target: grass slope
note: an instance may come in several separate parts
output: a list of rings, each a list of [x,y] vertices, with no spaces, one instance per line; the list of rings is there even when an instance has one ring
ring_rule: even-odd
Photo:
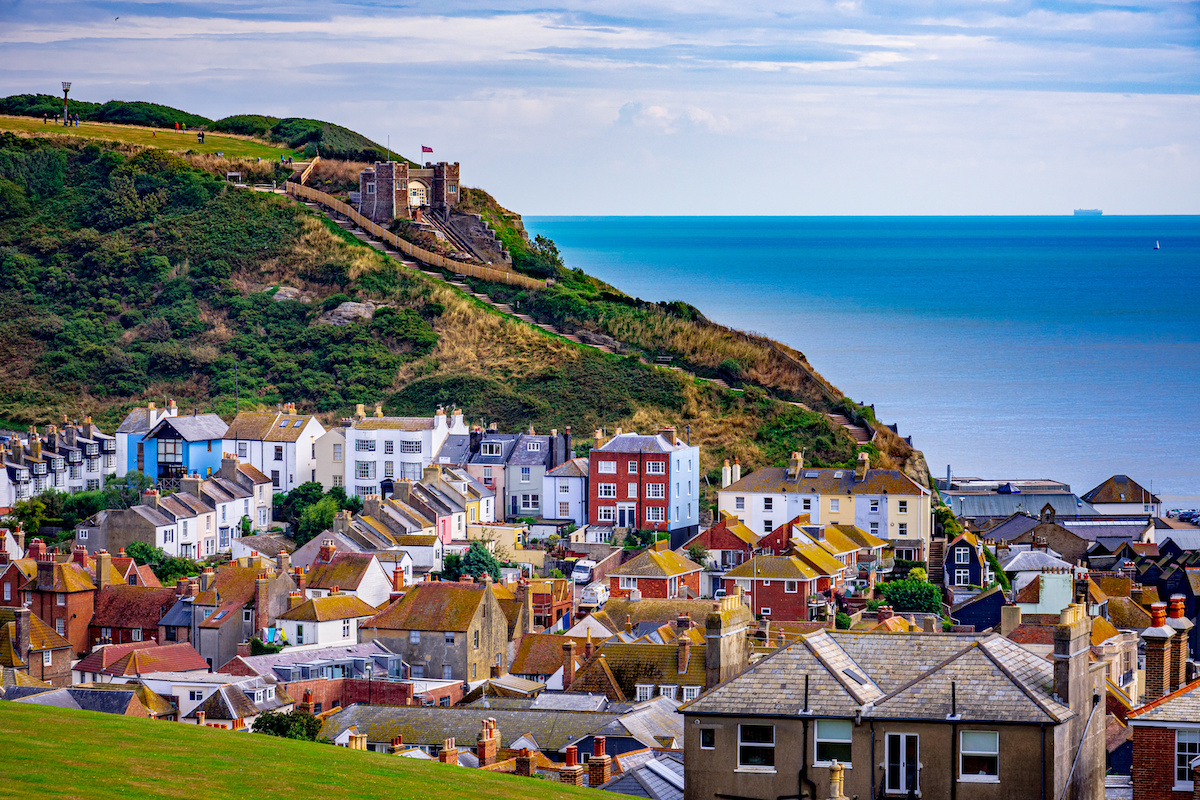
[[[513,800],[552,800],[592,796],[589,790],[564,787],[555,783],[335,747],[246,733],[236,733],[174,723],[0,701],[0,746],[5,767],[1,785],[5,796],[52,798],[285,798],[314,797],[332,800],[387,797],[399,800],[493,798]]]

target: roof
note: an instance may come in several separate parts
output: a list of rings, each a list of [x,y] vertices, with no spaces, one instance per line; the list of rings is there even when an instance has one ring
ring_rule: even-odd
[[[656,627],[665,623],[673,623],[682,615],[688,616],[695,625],[704,626],[707,616],[713,609],[713,600],[685,599],[657,599],[644,597],[636,601],[625,598],[611,598],[602,609],[590,615],[587,619],[592,619],[612,632],[623,631],[627,616],[634,627],[649,624]]]
[[[440,465],[458,465],[466,462],[470,453],[470,434],[449,434],[435,455],[432,463]]]
[[[646,550],[615,569],[609,571],[607,575],[647,577],[675,577],[702,570],[702,566],[671,550]]]
[[[1110,596],[1107,602],[1108,620],[1119,629],[1134,629],[1139,630],[1149,627],[1151,623],[1151,615],[1140,605],[1130,597]]]
[[[310,599],[293,608],[278,615],[278,619],[284,620],[317,622],[370,617],[376,614],[376,609],[354,595],[340,594]]]
[[[552,675],[563,666],[563,646],[567,641],[576,643],[576,660],[582,660],[587,639],[583,637],[574,637],[545,633],[526,634],[521,640],[519,647],[510,668],[510,672],[520,675]]]
[[[814,468],[801,470],[798,478],[789,478],[787,468],[764,467],[756,470],[740,480],[721,490],[721,492],[771,493],[796,492],[809,494],[916,495],[928,494],[929,490],[922,487],[901,471],[868,469],[864,480],[855,480],[855,469]]]
[[[30,666],[20,656],[16,648],[16,608],[1,607],[0,612],[0,667],[18,668]],[[71,642],[58,634],[36,615],[30,613],[30,651],[40,651],[71,648]]]
[[[343,645],[313,649],[305,649],[288,648],[279,653],[254,656],[238,656],[237,659],[254,673],[260,675],[270,674],[277,667],[295,664],[304,664],[326,660],[336,660],[360,658],[369,658],[375,655],[391,655],[391,651],[377,641],[372,641],[354,645]]]
[[[756,556],[723,574],[725,579],[773,579],[806,581],[816,578],[818,573],[811,565],[793,556]]]
[[[963,492],[950,491],[942,493],[943,497],[959,517],[988,517],[993,518],[1010,517],[1019,512],[1038,514],[1046,504],[1050,504],[1056,515],[1067,516],[1079,514],[1097,514],[1096,510],[1073,494],[1060,492],[1044,493],[1020,493],[1010,494]]]
[[[249,685],[244,680],[220,686],[201,703],[185,716],[189,718],[198,718],[198,713],[203,712],[209,720],[233,720],[256,716],[260,713],[292,704],[293,700],[280,685],[264,682],[260,679],[251,679],[255,682]],[[261,702],[257,702],[247,695],[247,691],[255,692],[269,687],[274,689],[274,699],[267,699],[265,691]]]
[[[336,553],[328,563],[315,563],[308,572],[307,579],[309,588],[322,589],[331,589],[335,587],[352,590],[357,589],[376,560],[374,554],[352,552]]]
[[[251,601],[254,597],[256,580],[263,569],[253,566],[243,567],[234,562],[222,565],[217,571],[214,585],[210,590],[199,592],[194,601],[195,605],[216,606],[218,595],[222,604],[237,601],[244,603]]]
[[[622,764],[621,771],[599,788],[611,792],[656,800],[680,800],[684,797],[683,786],[684,782],[683,753],[678,751],[655,751],[647,750],[624,754],[618,757]]]
[[[806,676],[809,684],[809,710],[817,716],[852,717],[856,716],[944,721],[950,713],[951,683],[957,684],[957,711],[964,721],[977,720],[1058,724],[1074,716],[1070,709],[1053,698],[1053,671],[1052,664],[997,634],[891,633],[884,635],[869,632],[824,630],[806,635],[683,707],[687,713],[744,715],[791,716],[803,711]]]
[[[1016,512],[996,524],[981,531],[986,538],[993,541],[1009,541],[1018,537],[1034,527],[1041,522],[1038,518],[1023,512]]]
[[[690,646],[689,658],[684,673],[678,671],[680,646],[675,644],[628,643],[611,641],[599,646],[594,657],[580,667],[568,691],[574,693],[605,693],[610,699],[620,701],[636,697],[636,688],[638,684],[706,686],[705,659],[706,646]]]
[[[224,434],[229,426],[216,414],[208,413],[192,415],[169,417],[162,419],[147,433],[145,438],[156,438],[168,427],[174,430],[184,440],[190,442],[197,442],[225,438]]]
[[[436,423],[434,417],[367,417],[360,419],[353,419],[352,428],[356,430],[395,430],[411,432],[434,430]]]
[[[296,442],[310,421],[316,419],[310,415],[291,414],[275,411],[277,412],[243,412],[238,414],[225,432],[223,438],[237,440],[250,440],[270,442]]]
[[[120,584],[104,586],[97,594],[94,613],[90,624],[95,627],[156,629],[159,622],[176,603],[175,588],[150,587]]]
[[[832,542],[835,535],[839,535],[861,549],[872,549],[886,546],[887,542],[851,524],[843,524],[839,525],[828,525],[824,530],[826,539]],[[846,552],[844,549],[837,552]]]
[[[1161,502],[1159,498],[1126,475],[1114,475],[1086,493],[1081,497],[1084,501],[1094,504],[1112,504],[1117,503],[1144,504],[1155,504]]]
[[[1132,724],[1140,722],[1174,722],[1193,723],[1200,718],[1200,692],[1195,691],[1200,685],[1200,680],[1195,680],[1170,693],[1130,711],[1127,716],[1127,721]]]
[[[166,672],[209,671],[209,665],[189,642],[133,650],[126,655],[99,672],[116,676],[134,676],[152,672]]]
[[[645,435],[634,433],[622,433],[615,436],[602,446],[594,449],[590,452],[617,453],[672,453],[687,446],[677,442],[673,444],[660,434]]]
[[[144,406],[132,409],[115,431],[117,434],[145,432],[148,428],[148,410]]]
[[[40,569],[37,574],[38,588],[42,590],[66,593],[88,591],[94,591],[96,587],[91,577],[83,567],[73,562],[63,563],[56,562],[50,573],[50,579],[48,583],[43,583],[43,574]]]
[[[832,576],[845,569],[846,565],[833,556],[822,546],[815,544],[801,544],[793,547],[790,554],[811,566],[818,574]]]
[[[589,461],[585,458],[573,458],[568,460],[546,473],[547,477],[576,477],[587,478],[589,474]]]
[[[462,708],[372,706],[354,704],[325,718],[319,737],[333,739],[352,727],[360,734],[365,734],[369,742],[389,742],[400,735],[406,744],[441,746],[445,739],[452,738],[466,746],[475,741],[484,718],[495,718],[502,748],[506,748],[522,737],[532,738],[541,751],[558,752],[619,719],[617,714],[598,712],[556,711]]]
[[[135,650],[158,647],[157,641],[144,641],[121,644],[105,645],[95,649],[74,665],[73,671],[84,673],[99,673]]]
[[[13,702],[53,706],[61,708],[84,710],[123,715],[127,713],[131,703],[138,702],[136,693],[129,691],[121,692],[90,688],[73,687],[46,691],[38,691],[19,698],[13,698]]]
[[[1041,584],[1042,576],[1039,574],[1017,591],[1013,598],[1014,604],[1037,604],[1040,600]]]
[[[86,689],[98,691],[123,692],[132,693],[140,702],[145,709],[153,715],[159,717],[175,715],[176,710],[170,701],[144,685],[137,683],[98,683],[91,682],[74,685],[74,689]]]
[[[241,546],[246,547],[265,556],[273,558],[280,553],[291,553],[295,551],[296,546],[294,541],[284,536],[276,534],[264,533],[246,537],[239,537],[237,540]]]
[[[406,631],[417,630],[466,632],[469,627],[486,595],[486,585],[451,582],[436,582],[426,581],[418,584],[408,590],[404,596],[361,624],[361,628]]]
[[[1041,571],[1048,568],[1069,569],[1072,565],[1065,561],[1044,551],[1039,550],[1019,552],[1013,555],[1001,565],[1004,572]]]

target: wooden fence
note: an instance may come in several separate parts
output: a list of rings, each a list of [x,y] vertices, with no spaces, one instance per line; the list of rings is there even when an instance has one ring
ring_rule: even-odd
[[[401,238],[363,216],[351,206],[327,194],[295,182],[290,182],[285,185],[290,195],[318,203],[350,219],[370,235],[387,243],[420,263],[453,273],[534,290],[545,288],[545,282],[519,273],[458,261],[428,251]]]
[[[314,156],[306,168],[301,174],[299,181],[300,184],[305,184],[317,164],[320,160],[320,156]]]

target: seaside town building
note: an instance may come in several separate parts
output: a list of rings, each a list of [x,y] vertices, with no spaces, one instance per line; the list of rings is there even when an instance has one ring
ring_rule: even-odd
[[[289,403],[282,410],[271,412],[241,412],[224,433],[223,452],[234,454],[240,462],[251,465],[270,478],[273,492],[291,492],[297,485],[317,479],[316,454],[315,442],[326,433],[324,427],[311,415],[297,414],[294,404]]]
[[[441,221],[448,221],[450,213],[460,200],[460,166],[458,162],[450,163],[446,162],[428,163],[422,168],[406,162],[377,162],[360,173],[357,209],[362,215],[379,224],[386,225],[396,218],[422,221],[431,214]]]

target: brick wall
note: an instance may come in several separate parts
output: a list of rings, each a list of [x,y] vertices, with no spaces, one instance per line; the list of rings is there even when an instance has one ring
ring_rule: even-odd
[[[1189,791],[1173,791],[1174,782],[1175,732],[1169,728],[1135,726],[1133,733],[1133,759],[1131,775],[1133,786],[1133,800],[1190,800],[1193,794]]]
[[[769,619],[777,621],[807,621],[808,617],[807,599],[810,593],[810,582],[798,581],[796,592],[786,592],[785,582],[781,580],[772,580],[769,585],[765,585],[765,581],[752,581],[753,614],[758,615],[761,608],[771,608]],[[727,595],[732,595],[736,586],[736,579],[724,579],[723,583]]]
[[[54,687],[64,688],[72,685],[71,663],[73,654],[68,647],[52,651],[51,665],[47,666],[43,664],[43,651],[33,651],[30,658],[29,673],[32,677],[51,683]]]
[[[422,704],[422,700],[413,698],[413,684],[406,682],[345,678],[301,680],[283,684],[288,694],[298,705],[302,700],[307,689],[313,691],[313,704],[319,704],[323,712],[337,706],[345,707],[356,703],[389,706],[401,706]],[[433,701],[437,706],[444,697],[451,706],[457,704],[462,698],[462,683],[457,683],[426,693],[426,699]],[[239,671],[228,670],[236,674],[250,674],[241,666]],[[238,663],[236,659],[228,666],[235,667]]]

